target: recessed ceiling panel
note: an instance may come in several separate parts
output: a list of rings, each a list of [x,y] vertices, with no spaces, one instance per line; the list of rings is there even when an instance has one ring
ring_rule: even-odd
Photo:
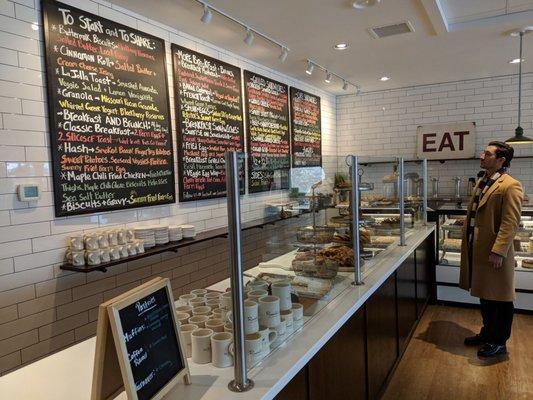
[[[451,24],[465,22],[469,22],[485,18],[494,17],[516,12],[531,10],[533,9],[533,0],[440,0],[448,23]]]

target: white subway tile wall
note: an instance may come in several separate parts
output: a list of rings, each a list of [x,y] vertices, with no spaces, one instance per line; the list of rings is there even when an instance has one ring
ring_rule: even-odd
[[[0,0],[0,375],[95,334],[98,304],[155,276],[170,277],[176,294],[213,283],[227,276],[226,240],[214,240],[184,249],[177,254],[164,254],[117,266],[104,273],[79,274],[60,270],[68,236],[112,226],[125,227],[158,223],[194,224],[198,232],[227,225],[226,200],[219,199],[63,218],[54,218],[47,110],[45,95],[43,39],[39,0]],[[203,41],[104,1],[67,0],[68,4],[158,36],[166,40],[171,104],[173,100],[170,41],[204,53],[320,96],[322,109],[323,154],[335,155],[337,151],[336,134],[336,100],[334,96]],[[260,232],[252,231],[246,235],[245,261],[249,267],[266,257],[273,256],[280,250],[267,248],[275,229],[269,228]],[[286,197],[286,193],[248,195],[243,202],[243,222],[264,216],[265,203]],[[16,186],[27,183],[40,184],[43,193],[36,205],[19,202],[16,196]],[[30,26],[35,23],[39,25],[37,32]],[[283,238],[283,231],[276,236]],[[170,113],[174,119],[174,107]]]
[[[363,94],[359,96],[347,95],[337,97],[337,136],[338,154],[353,154],[363,156],[402,156],[408,159],[414,159],[416,152],[416,133],[418,125],[427,124],[464,121],[475,122],[477,127],[476,155],[480,153],[487,143],[492,140],[504,140],[512,136],[517,125],[518,95],[518,76],[503,76],[441,84],[425,85]],[[438,177],[440,181],[440,194],[447,195],[454,194],[453,176],[462,176],[461,193],[466,194],[468,177],[475,177],[480,168],[478,160],[457,160],[444,162],[432,161],[428,164],[428,177]],[[511,174],[521,181],[530,197],[533,192],[533,145],[515,145],[515,156],[532,157],[515,159],[512,163]],[[533,136],[533,74],[523,74],[522,123],[526,136]],[[392,167],[372,166],[365,169],[365,178],[370,181],[379,182],[385,173],[390,173]]]

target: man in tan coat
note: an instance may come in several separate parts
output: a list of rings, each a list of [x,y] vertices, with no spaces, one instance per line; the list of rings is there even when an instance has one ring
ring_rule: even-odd
[[[490,357],[506,353],[506,342],[510,336],[514,310],[513,301],[515,297],[514,276],[515,264],[513,242],[520,220],[522,199],[522,188],[520,183],[509,175],[507,170],[513,157],[514,149],[506,143],[494,141],[489,143],[480,158],[485,173],[478,182],[468,208],[466,220],[464,224],[461,257],[460,287],[470,291],[471,295],[480,298],[483,326],[479,334],[465,339],[465,345],[483,345],[478,352],[479,357]]]

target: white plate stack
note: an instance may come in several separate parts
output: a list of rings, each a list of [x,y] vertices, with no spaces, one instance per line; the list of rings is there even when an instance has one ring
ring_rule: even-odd
[[[159,225],[155,227],[154,226],[155,244],[158,245],[167,244],[169,241],[169,227],[164,225]]]
[[[154,228],[152,227],[136,227],[138,228],[134,228],[134,234],[136,239],[138,239],[143,240],[144,244],[144,248],[151,248],[155,246],[156,242],[154,232]]]
[[[182,232],[183,238],[194,238],[195,236],[195,229],[194,225],[182,225],[181,228],[182,228]]]
[[[172,225],[170,226],[169,227],[169,240],[172,242],[182,240],[183,237],[182,230],[181,226],[178,226]]]

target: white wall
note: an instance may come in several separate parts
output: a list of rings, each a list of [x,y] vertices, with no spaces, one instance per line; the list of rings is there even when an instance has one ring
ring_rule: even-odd
[[[367,156],[403,156],[409,159],[414,159],[416,151],[416,130],[418,125],[446,122],[465,121],[476,121],[477,129],[476,151],[478,155],[490,140],[504,140],[512,136],[517,125],[518,79],[516,75],[412,87],[363,94],[359,96],[351,95],[337,97],[337,142],[339,154],[353,154]],[[466,181],[468,177],[474,177],[480,169],[478,160],[461,161],[429,162],[429,177],[439,176],[440,180],[441,193],[453,194],[453,176],[463,176],[463,191],[466,191]],[[522,125],[526,136],[533,136],[533,74],[526,74],[523,78],[522,109]],[[533,192],[533,158],[529,159],[515,159],[512,163],[511,174],[521,180],[529,194]],[[372,167],[366,169],[366,176],[373,175],[372,179],[379,180],[390,167]],[[515,145],[515,156],[533,156],[533,145]]]
[[[39,0],[0,0],[0,374],[88,336],[95,331],[95,308],[104,299],[123,290],[152,275],[165,273],[175,279],[173,285],[205,285],[205,276],[216,271],[202,270],[197,260],[210,254],[200,247],[195,249],[204,254],[178,260],[160,256],[141,262],[125,264],[106,274],[98,273],[85,275],[62,271],[58,268],[64,255],[68,235],[114,226],[161,223],[192,223],[200,231],[226,225],[226,199],[218,199],[95,214],[77,217],[54,218],[47,110],[43,58],[43,42]],[[170,43],[175,43],[321,96],[323,141],[323,154],[335,154],[337,148],[335,138],[336,105],[334,96],[183,33],[103,1],[70,0],[66,3],[162,38],[166,40],[171,104],[173,100]],[[243,204],[244,221],[263,216],[265,201],[281,196],[261,194],[247,197]],[[15,194],[17,184],[39,183],[43,191],[42,199],[33,207],[18,201]],[[38,22],[38,31],[31,28],[33,22]],[[174,121],[174,107],[170,108]],[[204,267],[210,267],[208,259]],[[223,264],[217,270],[225,269]]]

